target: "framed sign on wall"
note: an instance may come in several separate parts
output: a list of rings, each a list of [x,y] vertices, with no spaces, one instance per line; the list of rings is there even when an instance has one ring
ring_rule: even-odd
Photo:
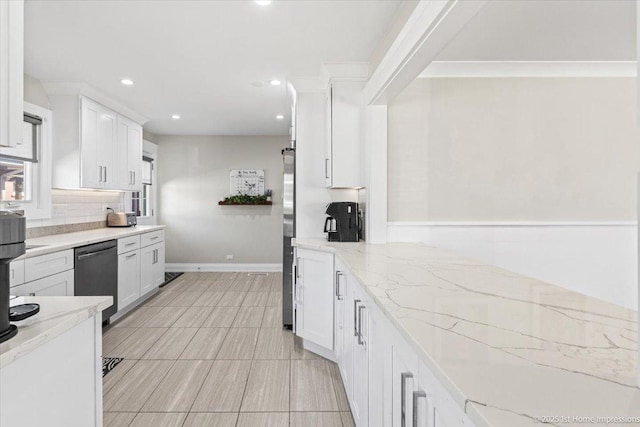
[[[259,196],[264,195],[265,189],[264,185],[265,179],[265,175],[264,170],[251,170],[244,169],[240,170],[230,170],[230,195],[246,195]]]

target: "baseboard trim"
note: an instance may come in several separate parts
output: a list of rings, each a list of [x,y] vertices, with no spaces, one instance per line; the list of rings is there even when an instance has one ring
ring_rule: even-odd
[[[253,272],[282,272],[282,264],[270,263],[166,263],[165,267],[165,271],[170,272]]]
[[[600,226],[604,227],[637,226],[637,221],[543,221],[524,221],[502,222],[462,221],[458,222],[452,221],[390,221],[386,224],[390,227],[497,227],[589,227]]]

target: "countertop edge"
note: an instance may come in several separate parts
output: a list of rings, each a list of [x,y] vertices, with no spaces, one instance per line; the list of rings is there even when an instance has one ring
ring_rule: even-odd
[[[144,229],[132,227],[130,228],[117,228],[113,227],[109,228],[99,229],[45,236],[31,239],[27,239],[27,242],[47,238],[53,238],[56,236],[64,236],[67,238],[72,235],[78,235],[78,240],[59,244],[53,244],[27,250],[25,254],[15,259],[14,261],[19,261],[39,256],[66,250],[95,243],[132,236],[165,229],[167,225],[143,225]],[[104,229],[121,231],[121,233],[114,236],[110,236],[106,238],[104,236],[98,237],[87,237],[86,233],[96,232],[96,230],[106,230]]]
[[[102,298],[101,301],[92,303],[80,308],[75,309],[71,313],[61,314],[60,317],[65,317],[60,322],[54,325],[49,329],[40,333],[26,341],[0,355],[0,369],[4,369],[12,363],[27,355],[37,348],[49,342],[88,319],[94,317],[113,304],[113,297],[108,296],[91,298]],[[38,299],[47,297],[29,297],[29,301],[38,303]],[[17,323],[19,336],[20,330],[19,322],[12,322]],[[72,299],[77,297],[68,297]]]

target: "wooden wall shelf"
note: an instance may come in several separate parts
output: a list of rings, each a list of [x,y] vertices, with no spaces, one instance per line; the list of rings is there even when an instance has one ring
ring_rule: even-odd
[[[272,205],[272,201],[263,202],[259,203],[231,203],[220,201],[217,203],[222,206],[265,206]]]

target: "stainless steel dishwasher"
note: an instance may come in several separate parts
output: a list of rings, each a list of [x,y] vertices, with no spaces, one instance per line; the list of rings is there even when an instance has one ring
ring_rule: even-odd
[[[103,322],[107,322],[112,315],[116,313],[117,309],[117,291],[118,269],[117,240],[111,240],[104,242],[75,248],[75,282],[74,284],[76,296],[113,296],[113,305],[104,310],[102,316]]]

